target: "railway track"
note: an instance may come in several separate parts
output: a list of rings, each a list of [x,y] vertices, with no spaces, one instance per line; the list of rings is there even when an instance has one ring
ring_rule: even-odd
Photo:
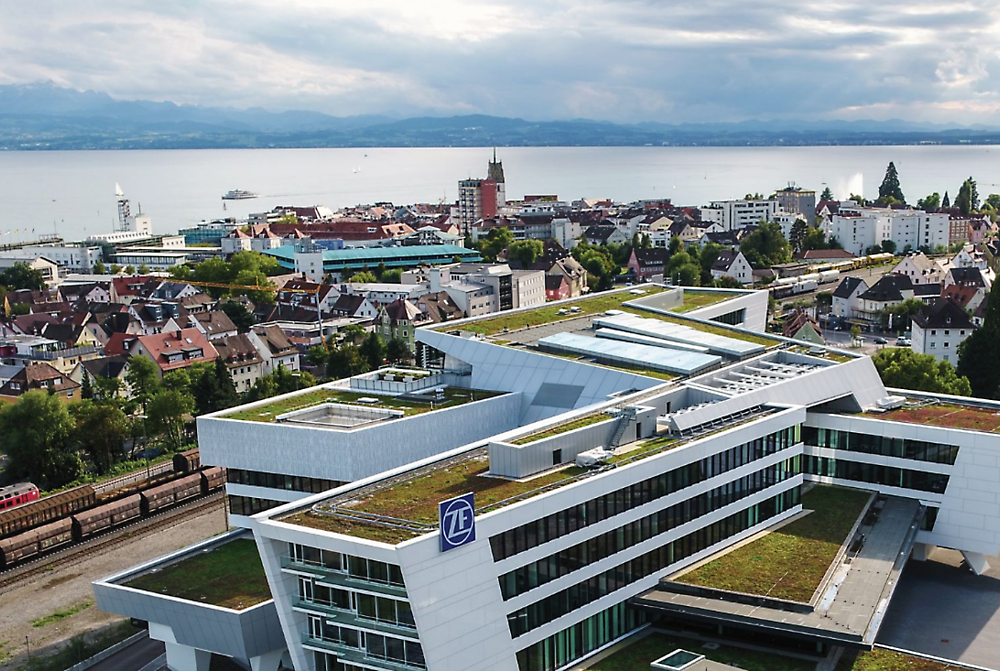
[[[73,544],[25,563],[0,572],[0,594],[7,592],[20,584],[75,561],[85,552],[89,554],[106,551],[129,542],[137,535],[142,535],[171,525],[181,519],[194,515],[219,504],[224,495],[224,491],[216,491],[142,519],[91,538]]]

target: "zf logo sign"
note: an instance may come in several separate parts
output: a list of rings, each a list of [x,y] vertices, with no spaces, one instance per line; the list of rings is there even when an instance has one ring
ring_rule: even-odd
[[[464,495],[439,503],[440,543],[440,548],[442,552],[455,548],[475,540],[475,520],[474,493],[469,493]]]

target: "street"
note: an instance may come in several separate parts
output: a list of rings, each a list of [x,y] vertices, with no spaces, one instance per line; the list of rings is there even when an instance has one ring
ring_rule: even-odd
[[[895,347],[897,334],[893,333],[864,333],[862,336],[863,345],[859,348],[852,348],[850,332],[844,331],[836,331],[832,329],[823,329],[822,335],[828,345],[854,352],[865,354],[870,356],[887,347]],[[874,339],[880,336],[887,340],[888,344],[884,345],[879,345],[875,344]]]

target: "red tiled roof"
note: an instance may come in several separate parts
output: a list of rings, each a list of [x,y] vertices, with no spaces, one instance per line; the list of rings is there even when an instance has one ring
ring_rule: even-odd
[[[193,327],[171,332],[144,336],[136,336],[138,341],[163,372],[186,367],[193,363],[214,361],[218,357],[218,353],[201,331]],[[180,357],[175,360],[170,360],[171,353],[180,353]],[[192,356],[194,349],[201,349],[201,356]]]

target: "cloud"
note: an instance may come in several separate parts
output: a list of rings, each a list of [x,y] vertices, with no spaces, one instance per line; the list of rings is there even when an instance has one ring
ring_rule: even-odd
[[[787,0],[671,2],[661,0],[429,0],[423,2],[322,0],[176,0],[168,4],[141,0],[38,0],[30,5],[6,2],[0,9],[0,82],[15,83],[49,80],[74,88],[99,90],[121,99],[138,98],[205,105],[260,106],[275,110],[310,109],[337,115],[388,113],[397,115],[482,113],[540,119],[579,117],[618,121],[700,122],[768,118],[903,118],[961,123],[993,122],[1000,100],[1000,6],[985,0],[948,3],[915,0],[874,3],[858,0]]]

